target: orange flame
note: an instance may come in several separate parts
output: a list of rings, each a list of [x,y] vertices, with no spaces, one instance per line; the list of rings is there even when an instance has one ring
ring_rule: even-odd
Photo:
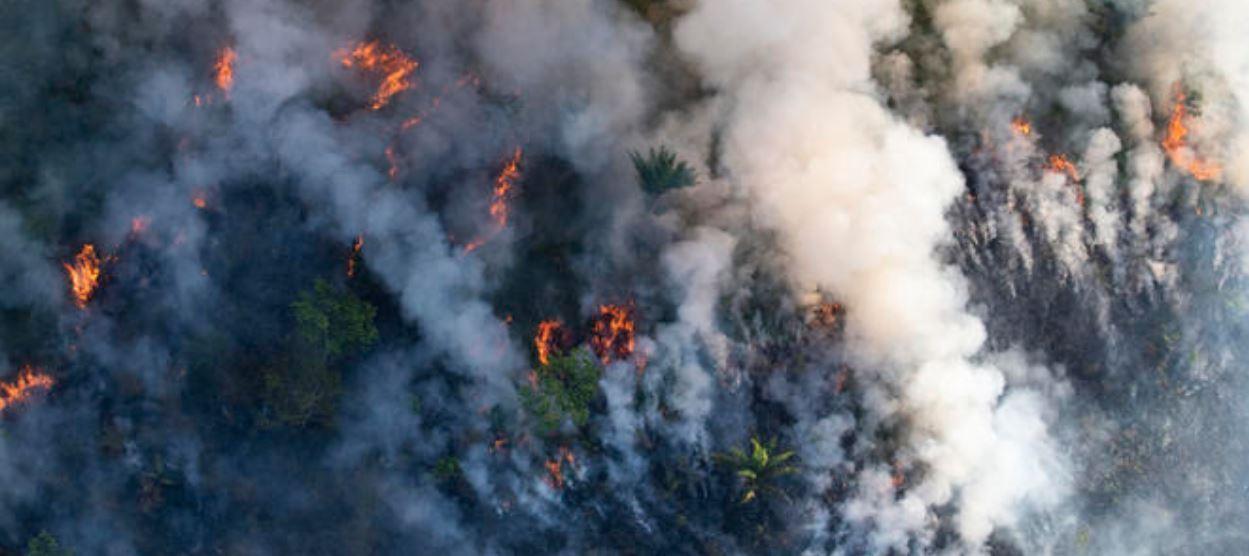
[[[1217,164],[1201,158],[1196,155],[1186,141],[1189,130],[1185,123],[1187,116],[1186,95],[1177,85],[1176,100],[1167,128],[1167,134],[1161,144],[1168,157],[1173,165],[1185,171],[1200,181],[1210,181],[1219,179],[1223,169]]]
[[[509,208],[507,204],[508,197],[516,181],[520,176],[519,165],[522,155],[522,150],[518,147],[494,181],[494,196],[490,208],[490,213],[499,229],[507,225],[509,214]]]
[[[843,307],[839,303],[833,302],[824,302],[816,305],[812,310],[811,317],[811,321],[814,326],[821,328],[831,328],[835,327],[844,311]]]
[[[419,67],[419,63],[406,55],[394,46],[384,45],[377,41],[358,43],[351,51],[341,50],[336,53],[344,67],[353,68],[357,66],[368,72],[382,75],[382,81],[373,96],[371,110],[378,110],[387,105],[395,95],[414,87],[411,77]]]
[[[234,66],[237,60],[237,54],[233,48],[226,46],[221,49],[214,65],[214,69],[215,75],[214,80],[218,88],[228,95],[234,84]]]
[[[1079,184],[1080,178],[1079,172],[1076,166],[1064,154],[1053,154],[1049,158],[1046,168],[1049,171],[1066,175],[1076,189],[1078,202],[1082,207],[1085,203],[1085,198],[1084,193]]]
[[[592,334],[590,339],[591,347],[604,364],[609,364],[613,359],[620,360],[628,358],[633,352],[635,348],[635,333],[634,310],[630,305],[600,305],[598,315],[593,319]]]
[[[357,274],[358,259],[364,244],[364,235],[358,235],[353,242],[352,249],[347,261],[346,275],[348,278],[352,278]]]
[[[75,258],[74,264],[62,263],[68,274],[70,280],[71,290],[78,308],[85,308],[98,285],[100,274],[101,260],[96,253],[95,247],[91,244],[85,244]]]
[[[21,370],[15,381],[8,383],[0,383],[0,413],[10,406],[28,400],[36,389],[48,390],[53,386],[54,380],[48,375],[36,372],[30,365],[26,365]]]
[[[1026,137],[1032,135],[1032,124],[1026,119],[1022,117],[1017,117],[1011,120],[1011,129],[1018,135]]]
[[[537,332],[534,338],[534,344],[540,364],[544,366],[549,364],[550,359],[550,355],[554,349],[558,349],[556,333],[560,331],[562,324],[559,320],[548,320],[539,323]]]

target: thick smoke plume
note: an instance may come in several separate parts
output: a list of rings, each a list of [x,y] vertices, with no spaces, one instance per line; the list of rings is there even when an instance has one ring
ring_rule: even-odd
[[[1249,316],[1246,193],[1249,189],[1249,9],[1232,0],[610,0],[81,2],[12,2],[2,13],[0,263],[0,553],[47,554],[749,554],[1242,554],[1249,546],[1249,409],[1242,360]]]

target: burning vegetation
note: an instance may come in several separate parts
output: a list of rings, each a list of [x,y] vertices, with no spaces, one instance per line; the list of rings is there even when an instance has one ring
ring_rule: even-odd
[[[395,46],[383,44],[378,40],[359,43],[349,50],[341,50],[335,54],[345,68],[359,69],[379,78],[380,82],[371,99],[370,110],[379,110],[389,104],[395,96],[414,87],[413,76],[419,67],[419,63],[405,54]]]
[[[594,352],[605,365],[613,361],[626,360],[633,354],[636,342],[635,337],[635,324],[634,317],[635,309],[632,304],[619,305],[611,304],[599,305],[597,314],[593,317],[590,344]]]
[[[85,308],[99,286],[102,260],[97,254],[93,244],[85,244],[75,257],[73,263],[62,263],[69,279],[71,293],[77,306],[81,308]]]
[[[38,372],[28,365],[22,368],[13,380],[5,382],[0,382],[0,415],[13,406],[27,401],[36,393],[49,390],[54,384],[54,380],[48,375]]]
[[[1166,130],[1166,135],[1162,142],[1162,146],[1173,166],[1187,173],[1199,181],[1214,181],[1219,179],[1222,173],[1222,168],[1214,162],[1199,157],[1188,143],[1187,138],[1190,132],[1187,121],[1188,117],[1187,95],[1177,86],[1175,94],[1176,98]]]
[[[235,75],[235,64],[237,60],[237,53],[232,47],[226,46],[221,49],[214,64],[214,81],[218,89],[224,94],[228,96],[234,85]]]

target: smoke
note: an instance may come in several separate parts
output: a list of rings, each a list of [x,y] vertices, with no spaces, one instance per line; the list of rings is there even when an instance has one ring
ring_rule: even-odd
[[[17,3],[0,15],[1,93],[0,296],[0,551],[23,551],[43,531],[80,554],[464,553],[1145,554],[1243,552],[1246,520],[1245,291],[1244,192],[1249,181],[1245,9],[1235,2],[1020,0],[631,0],[348,3],[224,0],[219,2]],[[71,293],[66,269],[89,244],[100,258]],[[14,386],[24,368],[53,382],[27,391]]]

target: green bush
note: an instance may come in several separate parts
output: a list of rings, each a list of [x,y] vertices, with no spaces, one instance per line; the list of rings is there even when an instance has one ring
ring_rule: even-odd
[[[535,370],[533,383],[522,388],[520,393],[525,410],[537,420],[539,430],[544,434],[554,432],[566,418],[578,427],[585,425],[589,417],[591,404],[598,395],[598,383],[601,372],[599,366],[586,350],[582,349],[563,356],[553,356],[548,364]]]
[[[42,531],[39,535],[30,539],[27,544],[26,552],[26,556],[73,556],[73,551],[60,547],[59,542],[55,537],[46,531]]]

